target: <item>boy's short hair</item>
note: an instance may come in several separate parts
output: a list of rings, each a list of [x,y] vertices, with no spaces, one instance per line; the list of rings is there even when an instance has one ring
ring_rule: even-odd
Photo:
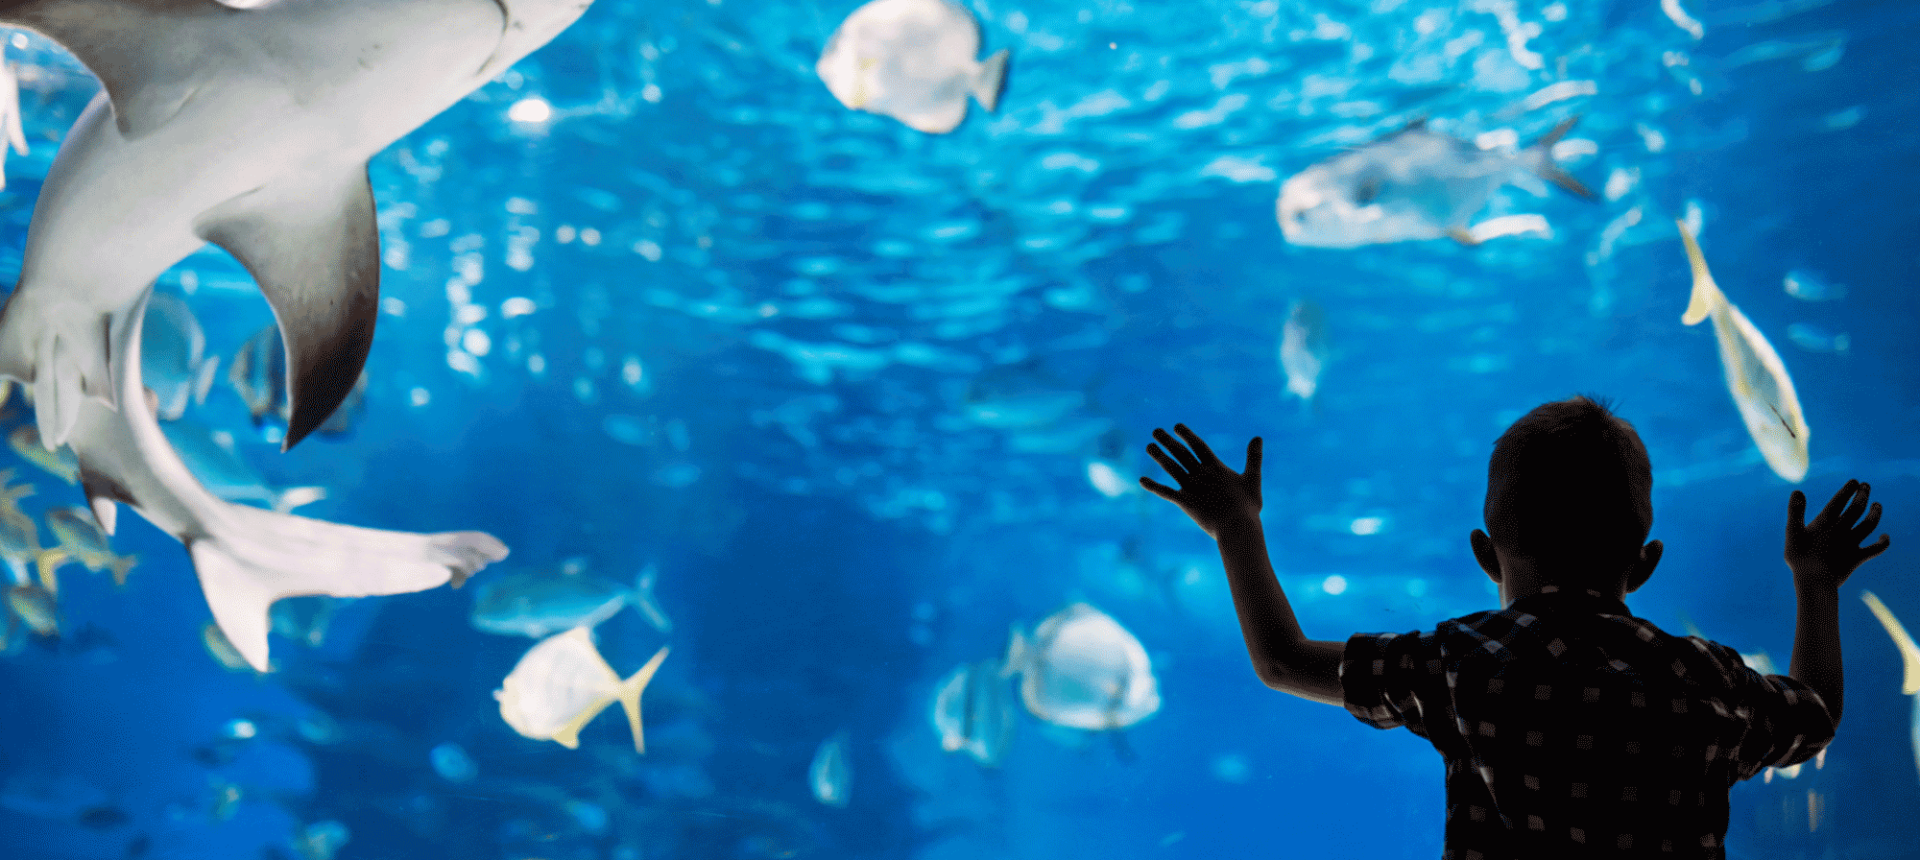
[[[1513,423],[1496,441],[1489,465],[1487,493],[1483,512],[1489,536],[1501,547],[1532,559],[1544,572],[1607,576],[1625,569],[1635,561],[1652,524],[1650,460],[1636,430],[1602,403],[1583,395],[1542,404]]]

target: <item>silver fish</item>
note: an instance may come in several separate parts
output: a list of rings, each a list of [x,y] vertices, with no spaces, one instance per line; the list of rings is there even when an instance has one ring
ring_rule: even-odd
[[[637,752],[645,752],[640,705],[641,695],[669,651],[664,646],[638,671],[624,680],[615,673],[595,646],[589,627],[577,627],[539,642],[523,655],[495,693],[504,720],[521,735],[538,740],[551,740],[571,749],[578,747],[578,732],[600,712],[617,701],[624,707]]]
[[[1532,146],[1518,152],[1484,150],[1467,141],[1427,130],[1422,120],[1384,138],[1310,166],[1283,183],[1276,205],[1277,218],[1287,242],[1305,246],[1339,248],[1450,236],[1465,244],[1478,244],[1469,231],[1470,220],[1502,185],[1542,178],[1590,201],[1598,198],[1581,183],[1556,165],[1550,153],[1554,146],[1578,119],[1564,120]]]
[[[285,351],[278,326],[270,324],[249,337],[234,355],[227,376],[228,383],[244,402],[256,425],[271,415],[283,423],[290,423],[292,415],[292,403],[287,386]],[[365,370],[336,409],[314,431],[324,436],[336,436],[348,432],[364,411],[368,378]]]
[[[1302,299],[1293,302],[1283,329],[1279,352],[1279,359],[1286,377],[1288,392],[1301,398],[1306,403],[1310,404],[1315,396],[1320,375],[1327,356],[1327,338],[1325,316],[1320,306],[1309,300]]]
[[[1013,695],[997,661],[983,661],[960,665],[937,684],[930,718],[944,750],[950,752],[963,752],[989,768],[997,766],[1011,743],[1016,724]]]
[[[840,730],[824,740],[818,748],[809,768],[809,784],[815,798],[824,805],[837,808],[845,808],[850,800],[852,773],[848,749],[849,733],[845,730]]]
[[[540,638],[575,627],[593,627],[630,605],[663,633],[671,631],[671,625],[653,597],[655,570],[650,564],[630,587],[579,573],[550,572],[513,574],[478,587],[470,620],[474,627],[489,633]]]
[[[1156,713],[1161,702],[1148,656],[1140,642],[1114,619],[1088,604],[1075,602],[1040,623],[1029,638],[1016,629],[1011,636],[1002,673],[1021,675],[1020,693],[1029,712],[1040,719],[1064,727],[1102,732],[1130,726]]]
[[[205,355],[205,336],[196,318],[182,299],[170,294],[156,292],[149,301],[145,322],[142,370],[148,389],[154,393],[156,417],[166,422],[180,418],[189,406],[203,402],[217,372],[219,357]]]
[[[989,111],[995,110],[1005,85],[1009,52],[1003,49],[984,60],[975,59],[981,43],[979,25],[967,9],[949,0],[873,0],[852,12],[829,38],[815,71],[843,106],[889,116],[925,133],[949,133],[964,119],[969,94]]]

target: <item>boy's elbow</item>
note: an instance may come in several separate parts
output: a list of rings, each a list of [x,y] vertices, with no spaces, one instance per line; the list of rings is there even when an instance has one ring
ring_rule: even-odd
[[[1291,690],[1292,686],[1289,682],[1291,676],[1283,664],[1269,661],[1259,661],[1254,663],[1254,669],[1257,676],[1263,684],[1273,690],[1286,692]]]

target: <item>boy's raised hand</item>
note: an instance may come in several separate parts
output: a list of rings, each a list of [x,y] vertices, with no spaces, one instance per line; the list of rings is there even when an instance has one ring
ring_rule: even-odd
[[[1158,444],[1147,445],[1147,452],[1180,486],[1175,490],[1144,476],[1139,479],[1143,487],[1177,505],[1211,537],[1219,538],[1222,529],[1234,525],[1257,524],[1262,505],[1260,482],[1262,439],[1256,436],[1248,443],[1245,473],[1234,471],[1220,460],[1199,436],[1182,424],[1175,424],[1180,441],[1165,430],[1157,428],[1152,433]]]
[[[1868,504],[1869,485],[1850,479],[1833,497],[1811,523],[1803,524],[1806,502],[1804,494],[1797,490],[1790,495],[1784,557],[1795,576],[1796,586],[1816,586],[1837,589],[1860,565],[1888,548],[1891,537],[1884,535],[1871,545],[1860,545],[1878,525],[1882,510],[1880,503]]]

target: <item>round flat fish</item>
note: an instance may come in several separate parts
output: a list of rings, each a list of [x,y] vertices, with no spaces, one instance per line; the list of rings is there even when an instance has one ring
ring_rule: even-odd
[[[1020,689],[1025,707],[1038,718],[1065,727],[1097,731],[1128,727],[1154,714],[1161,704],[1148,656],[1140,642],[1110,616],[1087,604],[1076,602],[1040,623],[1029,642],[1016,634],[1009,650],[1009,668],[1022,674]]]
[[[966,9],[948,0],[874,0],[851,13],[829,39],[815,70],[834,96],[848,108],[890,116],[919,131],[936,134],[951,131],[964,119],[970,94],[990,111],[995,109],[1005,81],[1008,53],[1005,49],[982,61],[976,59],[981,40],[978,24]]]
[[[1010,743],[1016,723],[1011,692],[997,665],[990,662],[963,664],[945,676],[937,686],[931,714],[932,723],[945,751],[966,753],[984,765],[996,767]]]
[[[590,708],[603,707],[613,700],[620,680],[599,653],[585,629],[578,629],[541,641],[527,652],[504,681],[497,694],[503,719],[522,736],[543,740],[550,739]]]

